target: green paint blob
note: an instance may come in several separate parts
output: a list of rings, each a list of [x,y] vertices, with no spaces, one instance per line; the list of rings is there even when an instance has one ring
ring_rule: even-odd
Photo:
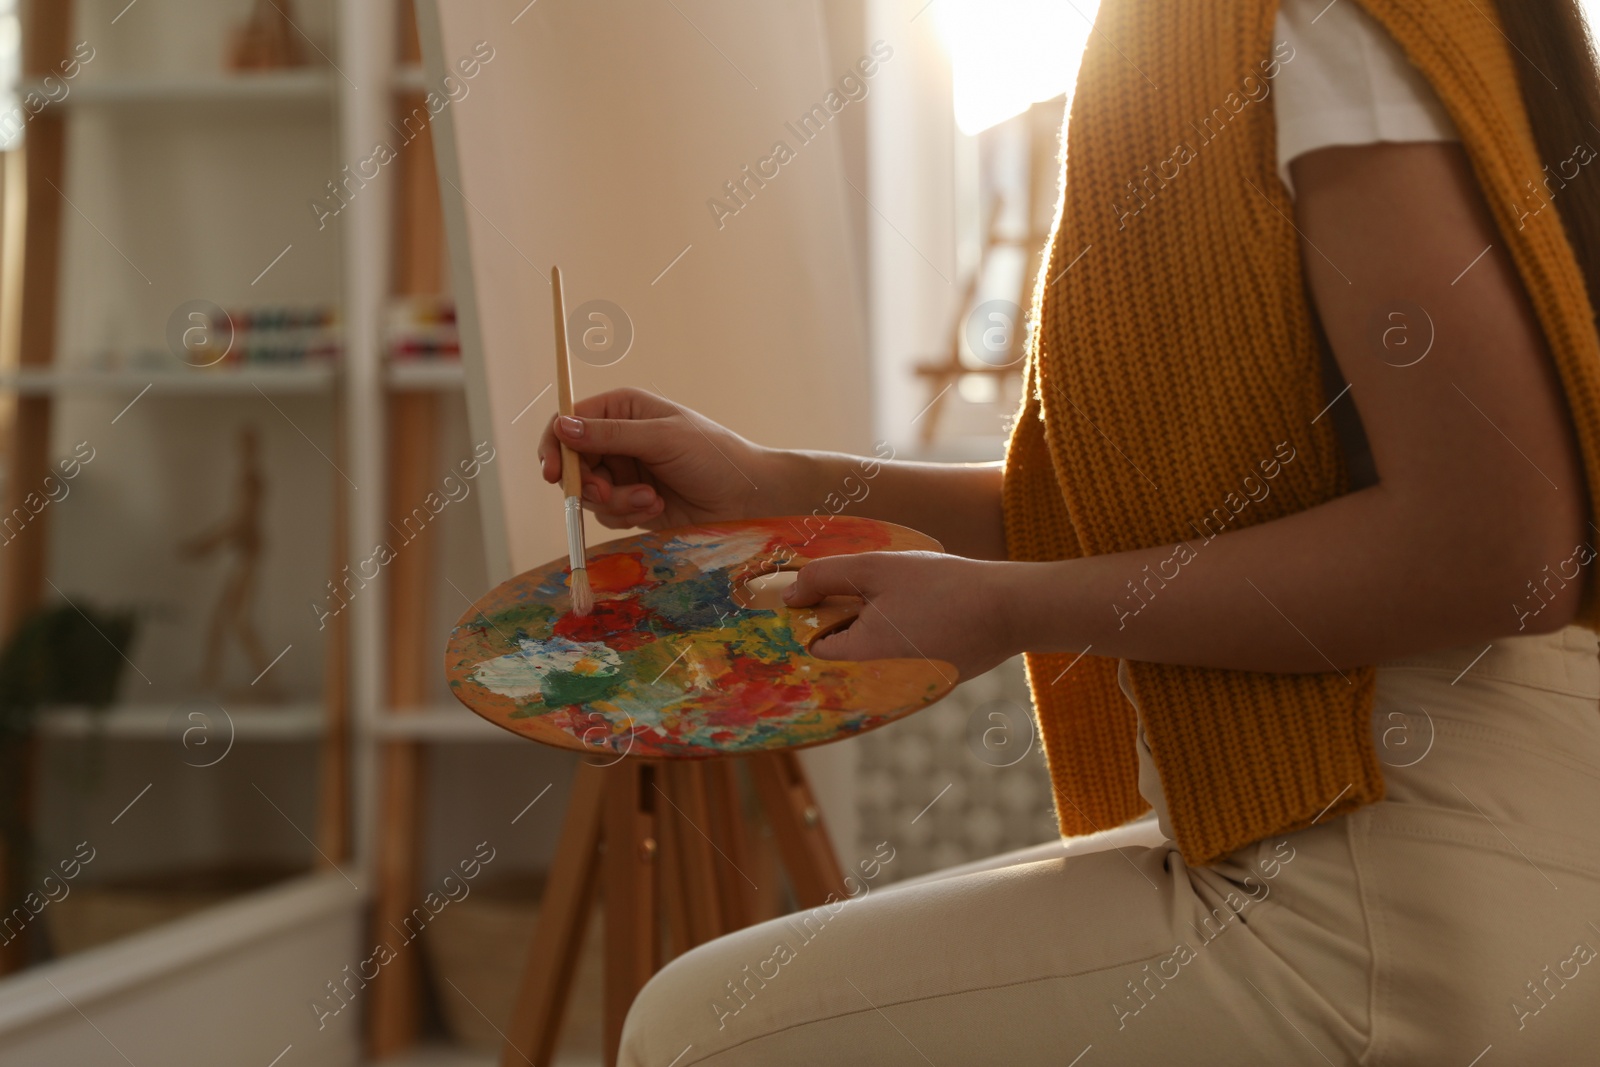
[[[541,695],[546,708],[554,708],[588,703],[609,698],[626,687],[627,679],[619,673],[601,675],[552,670],[547,673],[542,682]]]

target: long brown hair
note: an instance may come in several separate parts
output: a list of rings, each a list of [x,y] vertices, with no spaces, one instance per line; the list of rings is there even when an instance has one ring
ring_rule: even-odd
[[[1553,168],[1572,157],[1580,145],[1600,153],[1600,80],[1593,44],[1578,0],[1500,0],[1498,7],[1502,29],[1521,57],[1514,57],[1522,93],[1542,162]],[[1569,182],[1562,188],[1555,208],[1584,273],[1592,308],[1600,314],[1600,179],[1599,175]]]

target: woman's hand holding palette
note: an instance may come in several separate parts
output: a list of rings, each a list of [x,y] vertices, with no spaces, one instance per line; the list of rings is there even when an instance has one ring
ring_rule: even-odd
[[[875,551],[942,550],[936,541],[913,530],[868,519],[834,516],[814,535],[801,517],[739,521],[669,529],[606,543],[589,550],[587,568],[596,603],[588,616],[570,613],[565,557],[511,578],[480,599],[455,625],[446,649],[446,674],[457,698],[488,721],[538,741],[569,749],[653,758],[698,758],[794,748],[832,741],[883,725],[942,698],[957,682],[956,668],[939,660],[899,659],[856,662],[814,659],[807,650],[812,640],[849,622],[861,605],[855,598],[837,598],[804,610],[761,606],[750,580],[775,570],[794,570],[811,558]]]

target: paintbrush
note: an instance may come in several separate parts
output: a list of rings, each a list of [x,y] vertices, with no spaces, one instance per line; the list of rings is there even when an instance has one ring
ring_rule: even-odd
[[[571,609],[574,614],[581,616],[589,614],[595,605],[587,572],[583,516],[581,501],[582,477],[579,456],[564,443],[560,442],[565,522],[569,551]],[[552,266],[551,278],[556,344],[556,381],[559,415],[574,416],[574,406],[565,310],[560,269]]]

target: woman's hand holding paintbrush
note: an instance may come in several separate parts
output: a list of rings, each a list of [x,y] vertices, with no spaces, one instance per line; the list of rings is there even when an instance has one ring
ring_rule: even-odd
[[[909,462],[875,457],[763,447],[684,405],[641,389],[619,388],[578,400],[572,418],[551,418],[537,448],[546,482],[560,481],[563,449],[580,454],[583,503],[605,528],[657,530],[706,522],[791,516],[812,524],[838,512],[890,521],[930,534],[956,555],[1001,560],[1007,555],[1001,523],[999,466]]]
[[[573,452],[579,454],[583,502],[603,525],[612,529],[662,529],[684,525],[791,513],[772,499],[775,492],[795,484],[773,461],[778,452],[757,445],[689,409],[644,390],[622,388],[585,398],[550,422],[539,445],[544,480],[554,483],[562,478],[562,454]],[[814,503],[799,510],[808,513]]]

